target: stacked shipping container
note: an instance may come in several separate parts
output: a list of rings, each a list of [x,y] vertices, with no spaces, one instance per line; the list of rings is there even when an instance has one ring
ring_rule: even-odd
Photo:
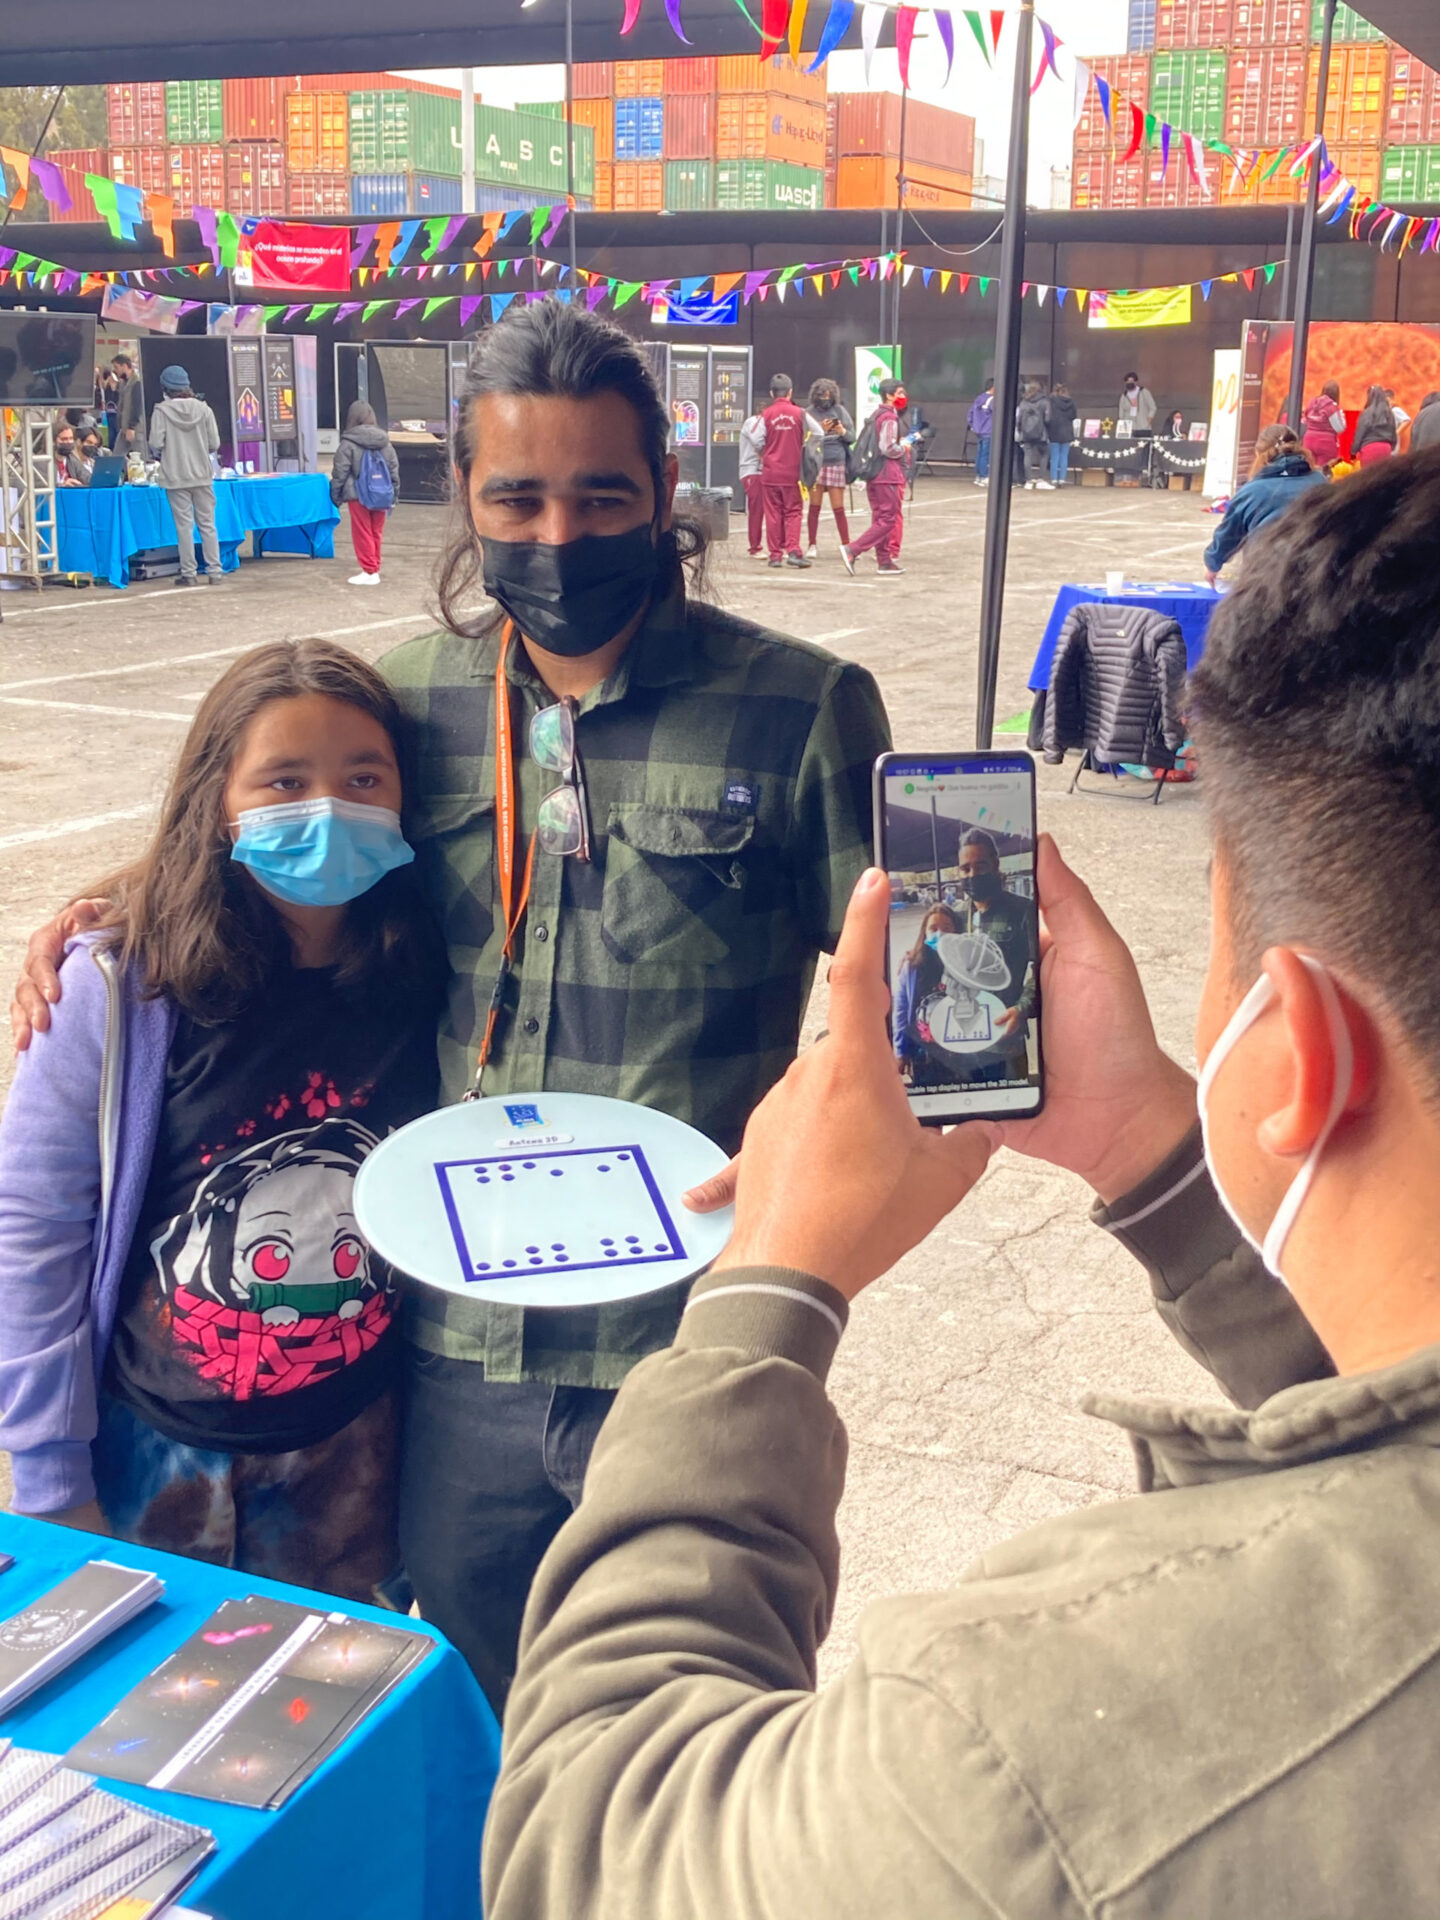
[[[1089,63],[1124,101],[1133,101],[1177,129],[1245,149],[1278,148],[1304,139],[1314,124],[1323,0],[1154,0],[1154,53],[1135,52]],[[1431,172],[1430,149],[1440,149],[1440,76],[1384,38],[1348,6],[1337,11],[1324,129],[1330,159],[1362,192],[1419,201],[1440,196],[1440,175]],[[1107,124],[1092,88],[1074,136],[1072,204],[1077,207],[1179,206],[1218,200],[1298,201],[1304,186],[1284,167],[1266,180],[1267,167],[1256,166],[1244,186],[1218,156],[1207,157],[1204,187],[1192,180],[1183,157],[1174,153],[1164,174],[1153,151],[1121,166],[1118,156],[1128,144],[1129,116],[1122,108],[1117,129]]]

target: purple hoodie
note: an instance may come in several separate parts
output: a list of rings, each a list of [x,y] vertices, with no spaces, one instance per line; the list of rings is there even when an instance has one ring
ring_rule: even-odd
[[[115,1321],[122,1278],[143,1202],[163,1108],[166,1062],[176,1018],[172,1002],[143,999],[96,935],[70,942],[61,972],[63,994],[48,1033],[37,1033],[20,1059],[0,1129],[0,1402],[4,1440],[12,1456],[16,1510],[36,1514],[64,1511],[94,1498],[90,1445],[97,1429],[97,1393]]]

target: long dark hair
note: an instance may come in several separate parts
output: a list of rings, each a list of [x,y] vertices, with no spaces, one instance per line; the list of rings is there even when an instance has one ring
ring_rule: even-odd
[[[591,312],[551,297],[510,311],[476,341],[460,392],[454,438],[457,473],[457,513],[438,574],[436,590],[441,616],[449,630],[465,637],[484,637],[505,617],[498,607],[477,616],[462,611],[481,581],[481,554],[469,507],[469,481],[478,450],[476,401],[488,394],[555,396],[582,400],[607,391],[619,394],[636,412],[658,512],[663,497],[670,428],[666,405],[642,353],[627,334]],[[705,592],[706,533],[697,523],[676,513],[669,533],[661,537],[661,575],[656,588],[657,598],[672,590],[683,567],[689,570],[691,591]]]
[[[1274,423],[1261,429],[1257,435],[1249,478],[1255,479],[1268,464],[1282,457],[1300,457],[1308,464],[1315,465],[1311,456],[1288,423]]]
[[[1377,384],[1370,387],[1367,394],[1365,405],[1357,421],[1355,439],[1363,440],[1365,433],[1372,429],[1379,428],[1380,432],[1371,436],[1380,439],[1388,439],[1393,443],[1396,438],[1396,425],[1393,409],[1384,388]]]
[[[915,943],[905,956],[905,965],[912,970],[919,966],[927,951],[926,938],[933,922],[942,917],[949,925],[941,930],[956,933],[959,929],[958,917],[948,905],[940,903],[929,908],[922,919]]]
[[[402,756],[403,720],[395,695],[377,670],[353,653],[324,639],[308,638],[261,645],[232,664],[202,700],[180,754],[151,846],[140,858],[86,891],[114,903],[104,924],[123,963],[137,968],[146,996],[169,995],[191,1016],[212,1024],[231,1019],[257,999],[290,961],[290,942],[283,921],[268,897],[232,859],[224,795],[235,759],[249,721],[269,702],[313,693],[356,707],[378,721]],[[339,985],[357,986],[382,976],[434,985],[443,964],[438,934],[410,867],[389,874],[350,906],[343,923],[336,974]]]

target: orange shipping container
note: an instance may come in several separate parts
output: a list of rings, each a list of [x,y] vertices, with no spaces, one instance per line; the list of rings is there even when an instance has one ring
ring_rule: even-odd
[[[1308,65],[1306,53],[1302,48],[1281,47],[1272,49],[1254,49],[1229,56],[1225,110],[1225,139],[1232,145],[1251,148],[1291,144],[1305,137],[1304,96]]]
[[[1308,43],[1311,21],[1311,0],[1236,0],[1234,19],[1230,31],[1231,48],[1303,46]]]
[[[284,216],[286,200],[284,150],[280,141],[234,143],[225,148],[225,209],[238,216]]]
[[[664,62],[664,93],[669,94],[712,94],[717,90],[716,59],[712,57],[687,57]]]
[[[1324,132],[1327,143],[1381,143],[1385,135],[1390,49],[1385,43],[1344,46],[1333,48],[1328,83]],[[1319,50],[1310,55],[1304,127],[1313,129],[1318,81]]]
[[[614,83],[615,98],[658,97],[664,93],[664,62],[657,60],[640,61],[617,61],[613,63]]]
[[[585,99],[614,99],[614,62],[581,62],[574,65],[572,75],[572,98],[576,100]]]
[[[617,212],[628,211],[662,211],[664,202],[664,167],[662,161],[616,163],[613,168],[613,210]]]
[[[572,99],[572,116],[574,125],[588,125],[593,130],[594,158],[597,164],[611,162],[614,156],[614,101],[610,98],[577,98]]]
[[[286,214],[291,219],[342,218],[351,213],[351,186],[348,172],[322,173],[308,172],[289,175],[286,186]]]
[[[107,87],[107,110],[110,146],[163,146],[166,138],[165,82],[113,83]]]
[[[612,211],[614,206],[613,191],[613,181],[614,167],[611,162],[602,162],[597,159],[595,163],[594,178],[594,206],[597,211]]]
[[[129,146],[110,149],[108,162],[90,171],[97,171],[136,187],[143,192],[169,193],[171,170],[167,150],[152,146]]]
[[[773,94],[722,94],[717,98],[715,152],[720,159],[770,159],[824,170],[826,143],[826,111],[823,103],[798,100]]]
[[[897,160],[891,155],[842,156],[837,163],[835,182],[835,205],[844,208],[896,208],[898,204]],[[906,206],[959,209],[971,206],[972,175],[967,173],[926,166],[906,160]]]
[[[796,64],[787,53],[779,52],[767,61],[754,54],[723,56],[716,60],[716,91],[721,94],[775,93],[793,99],[816,101],[823,104],[828,91],[825,68],[812,75]]]
[[[975,122],[971,117],[911,98],[902,113],[902,101],[898,95],[883,93],[837,93],[827,98],[827,118],[833,133],[833,158],[863,154],[899,154],[902,117],[906,158],[951,171],[974,172]]]
[[[286,97],[293,89],[291,79],[271,77],[224,80],[222,87],[222,119],[225,140],[284,140],[286,135]]]
[[[321,92],[332,91],[346,92],[397,89],[459,100],[459,89],[401,77],[385,72],[343,72],[292,76],[288,77],[285,91]],[[477,105],[481,97],[477,94]]]
[[[1389,84],[1385,141],[1387,145],[1440,144],[1440,74],[1397,46],[1393,51]]]
[[[343,172],[348,170],[348,94],[337,91],[293,92],[286,97],[286,164],[291,173]]]
[[[716,153],[716,96],[695,93],[667,96],[664,103],[663,140],[664,156],[668,159],[708,159]]]
[[[1072,175],[1072,208],[1090,210],[1112,208],[1127,210],[1139,208],[1144,202],[1145,177],[1143,168],[1132,164],[1122,168],[1111,153],[1095,153],[1077,162]]]

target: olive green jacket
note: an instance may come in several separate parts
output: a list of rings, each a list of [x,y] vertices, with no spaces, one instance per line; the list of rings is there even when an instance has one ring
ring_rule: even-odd
[[[1193,1136],[1141,1191],[1098,1218],[1144,1258],[1166,1320],[1253,1411],[1096,1397],[1089,1408],[1128,1430],[1140,1465],[1142,1496],[1063,1516],[989,1552],[953,1590],[872,1605],[850,1671],[816,1694],[814,1662],[834,1605],[846,1437],[823,1388],[846,1308],[823,1282],[781,1270],[726,1271],[698,1282],[673,1350],[643,1360],[627,1381],[596,1448],[580,1509],[551,1547],[531,1597],[485,1850],[488,1920],[1020,1920],[1429,1920],[1440,1908],[1440,1824],[1433,1811],[1440,1746],[1440,1347],[1372,1376],[1339,1379],[1281,1288],[1269,1281],[1219,1209]]]

